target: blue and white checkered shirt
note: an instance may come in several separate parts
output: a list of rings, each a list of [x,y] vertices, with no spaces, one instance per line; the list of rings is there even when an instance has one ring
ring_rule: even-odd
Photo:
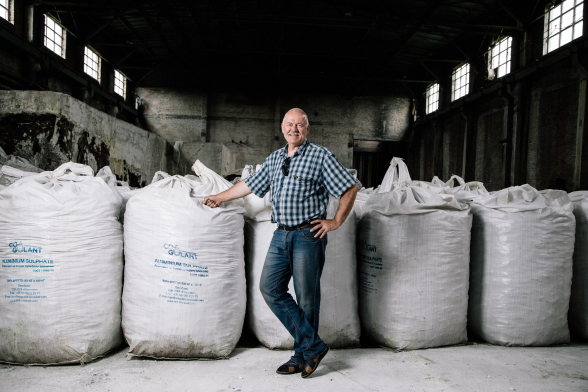
[[[259,197],[263,197],[269,190],[272,207],[272,222],[288,226],[294,226],[311,219],[325,219],[328,200],[328,193],[337,198],[358,181],[342,166],[331,151],[324,147],[311,143],[306,139],[290,159],[289,172],[287,176],[283,174],[282,166],[287,156],[287,146],[274,152],[267,158],[259,171],[246,178],[245,182],[251,191]]]

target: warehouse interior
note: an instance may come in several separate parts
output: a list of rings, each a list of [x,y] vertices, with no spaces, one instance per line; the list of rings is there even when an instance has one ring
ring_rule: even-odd
[[[166,1],[108,0],[90,1],[0,0],[0,146],[7,156],[22,158],[40,171],[52,171],[68,161],[90,166],[94,173],[108,165],[113,175],[133,188],[146,188],[159,171],[178,176],[195,174],[191,168],[196,159],[230,182],[242,175],[244,166],[261,164],[269,154],[285,145],[280,125],[287,110],[298,107],[306,111],[311,128],[308,140],[331,150],[344,167],[355,170],[363,188],[378,188],[395,157],[403,158],[413,181],[449,181],[455,174],[466,182],[481,182],[489,193],[526,184],[540,191],[550,189],[571,192],[588,190],[588,136],[586,132],[588,44],[584,0],[363,0],[278,0]],[[362,338],[360,349],[334,351],[332,364],[325,363],[319,387],[329,390],[399,390],[450,391],[539,390],[584,391],[588,389],[588,344],[585,337],[572,334],[571,343],[554,347],[503,347],[490,345],[472,336],[464,346],[410,351],[374,348],[378,345]],[[274,378],[273,367],[285,355],[263,348],[247,329],[229,361],[204,362],[163,361],[125,357],[123,348],[83,367],[21,367],[10,364],[0,365],[0,385],[13,390],[159,390],[168,384],[189,390],[201,379],[208,390],[297,390],[301,385]]]

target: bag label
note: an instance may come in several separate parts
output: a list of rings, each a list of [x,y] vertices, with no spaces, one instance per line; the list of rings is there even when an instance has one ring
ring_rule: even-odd
[[[7,244],[10,249],[11,253],[15,253],[14,258],[3,258],[1,261],[1,267],[0,272],[5,276],[9,276],[6,279],[5,291],[1,294],[12,303],[21,302],[41,302],[49,298],[44,293],[43,287],[47,280],[46,278],[34,277],[30,275],[45,276],[54,272],[55,268],[55,260],[46,258],[33,258],[35,254],[42,254],[42,247],[38,246],[25,244],[21,241],[14,241]],[[20,258],[16,255],[22,253],[29,257]],[[16,278],[24,274],[29,276],[26,278]]]
[[[204,302],[204,300],[199,298],[198,294],[194,290],[193,292],[193,287],[199,287],[203,285],[200,283],[191,283],[187,282],[173,281],[162,279],[162,281],[166,286],[166,290],[164,294],[159,294],[159,297],[167,300],[165,301],[172,303],[176,303],[188,305],[192,305],[198,302]]]
[[[47,296],[42,294],[41,286],[45,283],[45,279],[6,279],[8,292],[8,293],[3,296],[12,303],[19,302],[39,302],[39,301],[47,298]]]
[[[377,279],[379,274],[382,269],[383,261],[383,257],[376,257],[377,246],[366,242],[365,240],[359,240],[359,251],[362,253],[358,253],[360,264],[360,272],[358,276],[360,289],[371,294],[377,292],[377,286],[375,282]]]
[[[176,303],[186,305],[193,305],[204,301],[195,290],[203,284],[194,282],[201,278],[209,278],[210,276],[208,267],[195,264],[192,260],[197,260],[197,253],[183,250],[177,245],[166,243],[163,246],[168,256],[173,256],[180,259],[171,260],[160,258],[154,258],[154,267],[172,271],[174,275],[178,279],[162,279],[162,287],[164,291],[159,293],[158,297],[170,303]]]

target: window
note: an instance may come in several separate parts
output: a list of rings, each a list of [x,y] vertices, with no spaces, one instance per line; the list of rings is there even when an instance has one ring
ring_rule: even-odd
[[[123,97],[123,99],[126,99],[126,83],[127,79],[124,74],[115,69],[114,74],[114,92],[119,95]]]
[[[84,49],[84,72],[89,75],[93,78],[100,82],[101,66],[101,59],[97,53],[93,50],[86,46]]]
[[[466,63],[454,69],[452,76],[452,101],[456,100],[468,94],[469,92],[469,77],[470,65]]]
[[[9,0],[0,0],[0,18],[2,18],[10,22],[13,22],[11,17],[10,8],[10,4]]]
[[[495,77],[499,78],[509,73],[511,64],[511,55],[512,37],[504,37],[494,44],[489,51],[489,79],[493,79]]]
[[[61,25],[60,25],[50,17],[44,14],[45,20],[44,45],[49,49],[60,56],[65,58],[65,46],[66,36],[65,31]]]
[[[428,86],[426,90],[426,114],[429,114],[437,110],[439,106],[439,83],[435,83]]]
[[[566,0],[555,6],[547,6],[545,17],[544,40],[544,55],[582,36],[583,34],[583,0]]]

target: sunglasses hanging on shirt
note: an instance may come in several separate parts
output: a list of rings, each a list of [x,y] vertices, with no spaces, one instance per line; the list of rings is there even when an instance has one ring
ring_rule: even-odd
[[[284,159],[283,164],[281,168],[282,172],[284,176],[288,176],[290,167],[291,157],[288,157]]]

